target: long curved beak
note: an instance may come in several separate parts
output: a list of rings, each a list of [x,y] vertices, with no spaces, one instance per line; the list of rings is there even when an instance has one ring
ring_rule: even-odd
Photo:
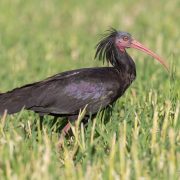
[[[146,53],[147,54],[153,57],[158,61],[165,67],[168,72],[169,70],[167,63],[160,57],[149,49],[139,42],[134,39],[131,41],[131,43],[130,47],[133,48],[134,48]]]

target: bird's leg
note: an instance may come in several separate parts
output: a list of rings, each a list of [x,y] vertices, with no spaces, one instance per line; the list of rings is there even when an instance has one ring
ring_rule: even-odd
[[[61,134],[60,134],[58,142],[58,146],[61,147],[63,143],[65,137],[69,132],[69,131],[71,128],[70,122],[68,122],[62,130]]]
[[[44,116],[43,115],[39,115],[39,119],[40,117],[39,122],[39,127],[41,131],[43,126],[43,122]]]
[[[69,136],[73,135],[71,130],[71,126],[70,122],[76,121],[75,120],[79,117],[76,115],[72,115],[74,116],[69,116],[68,119],[69,121],[68,122],[62,130],[60,136],[59,137],[58,146],[61,147],[62,147],[63,142],[66,135],[70,135]],[[87,121],[89,117],[85,117],[82,122],[83,123],[87,123]]]
[[[61,134],[60,135],[60,140],[61,138],[62,136],[64,138],[68,133],[71,128],[70,123],[69,121],[62,130]]]
[[[71,127],[70,124],[70,123],[69,121],[63,129],[63,132],[65,135],[68,134],[69,131]]]

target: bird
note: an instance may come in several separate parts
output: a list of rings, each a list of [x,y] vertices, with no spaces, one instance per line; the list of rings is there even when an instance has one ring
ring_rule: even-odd
[[[96,115],[98,111],[104,109],[115,102],[119,98],[121,97],[136,78],[136,67],[134,61],[127,52],[127,48],[133,48],[146,53],[154,58],[158,61],[168,70],[168,66],[165,61],[156,54],[139,42],[133,38],[131,34],[111,28],[104,34],[96,46],[95,59],[106,61],[112,65],[110,66],[104,67],[94,67],[72,70],[60,73],[41,81],[25,85],[26,86],[19,87],[5,93],[0,93],[0,115],[3,115],[4,113],[11,114],[17,113],[23,109],[29,110],[39,114],[43,120],[44,115],[50,115],[56,117],[65,117],[71,121],[76,119],[80,111],[86,107],[86,112],[85,116]],[[68,122],[63,130],[63,134],[67,134],[70,128],[70,122]]]

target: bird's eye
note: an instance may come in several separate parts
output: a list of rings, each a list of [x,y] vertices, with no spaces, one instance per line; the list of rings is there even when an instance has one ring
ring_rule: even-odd
[[[125,41],[127,41],[129,38],[126,36],[124,36],[123,39]]]

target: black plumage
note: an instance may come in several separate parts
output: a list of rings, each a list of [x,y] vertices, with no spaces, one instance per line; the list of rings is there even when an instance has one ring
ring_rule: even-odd
[[[86,115],[95,115],[99,110],[104,108],[116,101],[120,97],[121,97],[126,90],[130,85],[136,76],[136,71],[135,64],[131,57],[128,54],[125,49],[132,47],[148,53],[160,61],[160,58],[149,50],[133,39],[129,33],[117,31],[115,29],[111,29],[100,41],[97,45],[97,48],[95,58],[106,60],[112,64],[112,67],[99,67],[79,69],[60,73],[42,81],[30,84],[24,86],[5,93],[0,94],[0,114],[2,115],[6,109],[8,114],[12,114],[17,112],[24,108],[28,110],[31,110],[41,115],[65,116],[70,117],[78,115],[79,111],[83,109],[87,104]]]

